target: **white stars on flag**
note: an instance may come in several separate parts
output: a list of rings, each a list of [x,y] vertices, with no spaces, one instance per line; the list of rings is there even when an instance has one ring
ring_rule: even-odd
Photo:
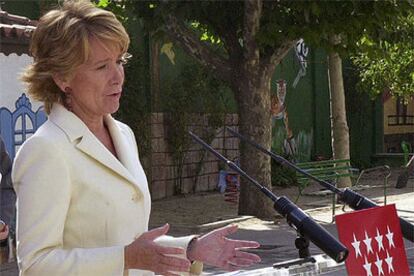
[[[394,272],[394,268],[392,263],[393,259],[394,258],[390,257],[388,250],[386,251],[387,255],[387,259],[386,257],[385,259],[386,264],[387,262],[388,270],[389,275],[391,272]]]
[[[394,233],[391,231],[389,226],[387,225],[386,232],[384,228],[382,233],[377,227],[376,230],[376,234],[370,236],[366,230],[364,232],[364,237],[358,237],[356,233],[352,233],[352,238],[353,238],[350,242],[354,250],[355,257],[356,259],[360,257],[364,259],[363,267],[365,270],[367,276],[380,276],[386,273],[390,274],[391,272],[395,272],[393,262],[393,258],[390,254],[390,249],[395,248],[394,239]],[[388,247],[386,250],[384,243],[384,235],[388,241]],[[371,253],[375,256],[370,257]],[[386,251],[386,257],[384,256]],[[385,268],[386,272],[383,272]],[[381,254],[382,250],[384,252]]]
[[[387,226],[387,232],[386,237],[388,241],[389,247],[389,248],[393,247],[395,248],[393,237],[394,233],[390,231],[389,226]]]
[[[363,257],[362,256],[360,249],[360,241],[357,240],[354,232],[353,236],[354,240],[353,239],[352,245],[354,248],[356,256],[357,259],[358,257],[359,256]]]
[[[375,264],[377,267],[378,271],[378,275],[384,274],[382,267],[382,262],[383,262],[379,257],[377,253],[376,255],[376,259]]]
[[[349,255],[345,262],[348,275],[369,276],[389,276],[393,275],[404,276],[414,275],[410,270],[404,246],[403,237],[400,228],[400,223],[394,203],[389,205],[376,207],[338,215],[335,217],[339,239],[349,249]]]
[[[365,239],[363,241],[365,244],[366,245],[368,254],[371,252],[372,253],[374,253],[371,245],[372,238],[369,238],[369,237],[366,231],[365,232]]]
[[[375,237],[376,242],[377,240],[378,248],[379,253],[381,250],[385,250],[383,244],[383,235],[380,235],[378,228],[375,230],[377,231],[377,235]]]
[[[371,263],[368,262],[366,256],[365,257],[365,261],[363,266],[366,272],[366,276],[373,276],[371,269]]]

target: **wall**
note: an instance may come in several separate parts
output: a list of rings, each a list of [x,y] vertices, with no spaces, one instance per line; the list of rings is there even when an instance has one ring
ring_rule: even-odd
[[[19,112],[14,112],[18,109],[16,102],[24,92],[28,98],[24,84],[18,79],[23,70],[32,62],[32,58],[26,54],[18,55],[14,54],[6,55],[0,52],[0,133],[6,145],[6,149],[12,158],[22,142],[33,134],[33,133],[37,128],[45,119],[44,113],[41,111],[37,112],[41,107],[41,103],[30,99],[30,105],[27,107],[34,112],[33,117],[19,115],[23,104],[26,103],[26,99],[22,99],[19,103]]]
[[[305,63],[299,60],[297,53],[293,48],[277,67],[272,82],[272,93],[273,97],[280,93],[282,82],[285,87],[285,99],[283,103],[284,107],[280,112],[272,112],[272,114],[279,113],[274,116],[273,123],[273,136],[272,149],[276,152],[296,161],[309,161],[316,158],[330,158],[332,154],[331,145],[329,99],[329,92],[327,74],[326,55],[322,50],[309,48],[307,52]],[[294,149],[296,152],[293,157],[289,152],[289,147]],[[301,77],[297,76],[301,73]]]
[[[23,71],[28,65],[32,63],[33,58],[25,54],[20,55],[12,54],[6,56],[2,53],[0,53],[0,107],[5,107],[10,110],[14,110],[16,101],[20,95],[26,91],[24,84],[19,80],[19,77]],[[32,104],[32,109],[37,110],[41,105],[40,103],[35,101],[31,100]]]
[[[414,117],[414,101],[411,97],[406,106],[406,115],[411,117],[406,118],[406,123],[402,125],[402,118],[403,117],[399,118],[401,124],[394,124],[398,121],[394,118],[390,121],[389,116],[393,116],[397,115],[397,102],[396,98],[392,97],[387,99],[384,103],[383,125],[384,131],[384,151],[387,153],[402,153],[403,151],[401,146],[403,141],[409,144],[408,150],[412,152],[414,147],[414,127],[413,123]]]
[[[397,115],[396,100],[396,98],[389,98],[384,104],[384,135],[393,134],[395,134],[414,133],[414,126],[412,125],[389,125],[388,116],[393,115]],[[408,102],[407,107],[407,116],[414,116],[414,100],[412,99]]]
[[[223,168],[223,162],[219,161],[214,155],[204,150],[195,142],[190,141],[190,147],[185,150],[185,156],[181,173],[183,174],[180,180],[177,170],[177,164],[174,164],[171,151],[168,145],[168,124],[165,113],[153,113],[151,117],[151,140],[152,148],[150,168],[146,168],[151,193],[153,199],[158,199],[168,197],[176,194],[177,187],[184,194],[188,193],[215,190],[218,183],[218,171]],[[221,128],[215,131],[215,137],[210,145],[229,159],[233,159],[239,157],[239,143],[238,139],[231,136]],[[189,127],[196,135],[200,136],[208,126],[207,115],[194,114],[192,122]],[[236,114],[228,114],[225,119],[225,125],[237,130],[238,118]]]

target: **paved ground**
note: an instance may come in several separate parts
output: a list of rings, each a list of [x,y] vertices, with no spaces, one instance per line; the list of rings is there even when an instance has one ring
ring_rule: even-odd
[[[255,271],[266,268],[270,269],[273,264],[298,258],[298,252],[294,245],[296,233],[291,227],[287,225],[284,219],[273,221],[265,221],[253,218],[237,222],[232,222],[239,225],[239,231],[232,236],[235,238],[253,240],[261,242],[261,249],[251,250],[262,257],[262,262],[249,269],[249,271],[230,275],[254,275]],[[319,196],[314,194],[320,194],[318,188],[313,187],[307,191],[305,196],[301,197],[298,204],[304,210],[331,233],[337,237],[336,225],[332,221],[332,217],[331,196]],[[399,216],[414,224],[414,180],[410,180],[406,188],[402,189],[397,189],[393,188],[398,173],[394,171],[394,177],[390,178],[388,183],[386,200],[387,204],[395,203]],[[363,188],[357,192],[370,198],[380,205],[384,205],[384,199],[383,178],[379,177],[370,177],[361,183]],[[226,223],[231,223],[232,219],[206,224],[200,224],[192,227],[188,225],[181,225],[172,228],[172,234],[181,235],[190,234],[195,232],[202,233]],[[414,243],[404,240],[411,272],[414,276]],[[344,265],[340,265],[327,270],[322,274],[327,275],[347,275]],[[216,268],[205,266],[205,275],[216,275],[226,273]],[[310,249],[312,255],[318,255],[323,253],[320,249],[311,244]],[[279,191],[278,195],[287,194],[290,198],[294,198],[291,190],[284,190],[283,192]],[[337,206],[336,210],[336,214],[343,213],[342,206]],[[198,201],[204,202],[205,204],[210,205],[205,198],[198,198]],[[157,213],[159,207],[156,201],[155,206],[155,212]],[[185,210],[175,210],[181,213],[185,214]],[[274,275],[280,275],[276,271]],[[242,219],[239,216],[234,218]],[[221,204],[216,202],[216,206]],[[344,211],[350,211],[348,208]]]
[[[240,273],[237,275],[253,275],[253,271],[262,268],[269,268],[275,263],[294,259],[298,257],[294,244],[296,235],[294,230],[285,223],[284,219],[279,219],[275,222],[237,216],[237,207],[223,201],[223,195],[216,193],[206,193],[193,196],[171,198],[154,202],[151,217],[151,228],[160,225],[168,221],[172,225],[170,235],[182,235],[198,233],[200,234],[225,224],[234,223],[239,224],[239,231],[233,235],[234,238],[255,240],[261,243],[261,248],[253,251],[261,256],[262,262],[251,268],[247,274]],[[330,232],[336,235],[336,225],[331,223],[332,213],[330,196],[315,195],[319,190],[317,185],[307,190],[305,195],[299,199],[298,205]],[[414,180],[410,180],[406,188],[402,189],[391,188],[395,185],[397,171],[389,181],[389,188],[387,188],[387,203],[395,203],[400,216],[414,223]],[[374,176],[367,179],[363,184],[372,187],[368,189],[364,189],[358,192],[369,197],[381,205],[384,201],[382,184],[383,178]],[[411,272],[414,276],[414,244],[405,240],[405,244]],[[15,263],[1,265],[0,276],[11,276],[18,275]],[[294,198],[296,190],[292,189],[277,190],[278,195],[286,195],[290,198]],[[338,266],[334,271],[323,273],[327,275],[347,275],[343,266]],[[218,275],[226,272],[206,266],[204,275]],[[312,256],[323,253],[311,244],[310,248]],[[335,212],[341,213],[339,206]]]
[[[238,223],[241,229],[234,236],[235,238],[256,240],[262,244],[262,249],[252,251],[259,254],[262,259],[262,263],[249,270],[270,267],[275,263],[294,259],[298,258],[298,252],[294,245],[296,234],[294,230],[284,222],[280,222],[277,226],[272,222],[267,222],[253,219]],[[400,216],[414,223],[414,191],[401,196],[393,198],[391,202],[395,202]],[[336,225],[330,223],[331,219],[331,211],[327,209],[308,212],[315,220],[319,222],[331,233],[337,236]],[[412,276],[414,274],[414,243],[404,240]],[[336,268],[334,272],[324,274],[326,275],[346,275],[345,267],[343,265]],[[225,272],[207,266],[205,270],[207,275],[214,275],[223,273]],[[313,245],[310,246],[312,256],[313,255],[323,254],[321,250]],[[249,273],[244,275],[253,275]]]

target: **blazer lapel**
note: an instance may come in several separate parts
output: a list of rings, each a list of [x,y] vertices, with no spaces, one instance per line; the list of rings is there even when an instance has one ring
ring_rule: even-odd
[[[135,180],[126,168],[121,163],[92,133],[88,134],[85,134],[76,147],[88,155],[123,177],[130,182],[135,184]]]
[[[137,164],[136,160],[137,156],[135,156],[135,151],[131,149],[133,149],[133,145],[129,144],[132,143],[127,139],[128,135],[125,130],[120,128],[112,117],[109,115],[105,117],[105,121],[110,133],[113,142],[116,150],[117,154],[119,160],[128,171],[132,174],[136,170]]]
[[[62,105],[54,103],[49,119],[63,130],[67,134],[70,141],[80,150],[111,170],[118,174],[130,182],[137,186],[136,180],[124,165],[100,142],[77,116],[72,113],[67,111]],[[114,139],[115,148],[118,150],[119,146],[117,146],[118,142],[116,144]],[[119,154],[124,156],[124,153]],[[122,151],[126,151],[123,148]]]

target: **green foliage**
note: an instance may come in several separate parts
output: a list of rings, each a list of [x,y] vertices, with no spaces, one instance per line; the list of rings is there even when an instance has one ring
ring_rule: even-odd
[[[352,61],[358,68],[361,81],[360,88],[363,91],[369,92],[371,96],[381,95],[386,88],[394,95],[401,97],[407,100],[414,95],[414,35],[414,13],[412,9],[408,15],[402,15],[390,24],[385,24],[379,37],[377,33],[367,33],[359,40],[357,44],[359,51],[351,57]]]
[[[95,2],[95,5],[98,7],[102,8],[106,8],[109,4],[110,0],[97,0],[99,1]]]
[[[413,1],[398,1],[394,0],[376,1],[361,1],[357,0],[341,1],[325,1],[313,0],[311,1],[263,1],[263,11],[260,21],[260,27],[255,38],[257,43],[260,47],[260,57],[262,61],[274,54],[279,46],[299,38],[304,38],[308,46],[325,48],[329,51],[333,50],[344,56],[350,53],[355,53],[359,46],[359,42],[363,36],[367,36],[366,43],[379,43],[387,34],[386,26],[392,26],[394,22],[408,11],[413,9]],[[194,34],[205,40],[201,44],[208,48],[215,58],[219,59],[230,66],[233,73],[233,79],[227,83],[237,94],[239,87],[234,84],[241,83],[238,78],[245,78],[254,77],[240,74],[240,65],[245,62],[246,54],[243,29],[245,14],[244,2],[238,1],[148,1],[118,0],[119,4],[142,20],[147,31],[168,35],[165,24],[169,16],[174,16],[181,25],[191,26]],[[192,70],[188,70],[180,78],[179,82],[170,84],[171,91],[163,91],[170,94],[165,97],[164,108],[171,111],[171,121],[177,122],[177,127],[192,118],[184,113],[185,108],[198,111],[203,104],[202,97],[194,96],[205,88],[198,73]],[[414,76],[411,69],[411,64],[401,63],[400,68],[396,70],[409,72],[411,80]],[[187,141],[178,139],[171,143],[181,150],[186,147]],[[341,39],[339,45],[333,45],[330,40],[335,35],[339,35]],[[390,55],[398,56],[403,54],[390,46]],[[186,132],[182,130],[176,130],[178,137]],[[216,73],[216,69],[212,66],[206,70]],[[407,79],[403,78],[399,83],[407,83]],[[413,60],[404,55],[404,60]],[[390,74],[384,69],[382,74]],[[374,78],[377,84],[380,78]],[[188,47],[195,51],[195,47]]]
[[[148,157],[151,149],[151,144],[149,122],[151,112],[150,107],[150,102],[146,93],[145,83],[147,82],[146,77],[147,71],[145,62],[141,56],[140,52],[135,44],[131,44],[129,51],[132,55],[132,57],[125,66],[125,82],[123,90],[123,95],[121,99],[120,108],[116,114],[115,114],[117,118],[131,127],[135,134],[141,158],[142,157]]]
[[[288,187],[296,186],[298,185],[295,171],[292,169],[282,166],[272,159],[271,160],[271,181],[273,186]]]
[[[413,29],[411,23],[397,24],[398,28],[393,28],[398,21],[414,8],[413,2],[408,0],[398,1],[393,0],[377,1],[320,1],[263,1],[262,15],[260,21],[260,27],[256,36],[256,42],[260,45],[261,57],[269,56],[284,42],[300,38],[304,38],[307,44],[312,47],[324,48],[329,51],[333,50],[344,56],[363,50],[361,56],[357,57],[355,62],[365,73],[362,77],[364,83],[374,88],[376,94],[384,83],[398,95],[406,93],[402,91],[413,91],[411,84],[414,78],[412,67],[412,40],[407,40],[396,47],[386,45],[384,38],[393,33],[401,38],[408,33],[412,33],[407,37],[412,38]],[[229,57],[243,59],[241,54],[245,46],[243,42],[244,8],[244,2],[238,1],[144,1],[122,0],[126,7],[134,11],[143,21],[145,28],[152,31],[165,31],[166,16],[173,15],[181,22],[191,27],[194,32],[218,56],[228,61]],[[341,42],[335,46],[330,40],[334,35],[338,35]],[[391,78],[396,75],[401,76],[392,81],[382,77]],[[386,66],[391,64],[398,64],[398,66]],[[372,51],[376,47],[379,51]],[[221,50],[217,51],[219,45]]]
[[[10,14],[15,14],[15,15],[28,17],[30,19],[34,20],[38,20],[45,12],[54,7],[58,4],[59,0],[33,0],[27,1],[5,0],[0,1],[0,6],[2,10],[7,12]]]

